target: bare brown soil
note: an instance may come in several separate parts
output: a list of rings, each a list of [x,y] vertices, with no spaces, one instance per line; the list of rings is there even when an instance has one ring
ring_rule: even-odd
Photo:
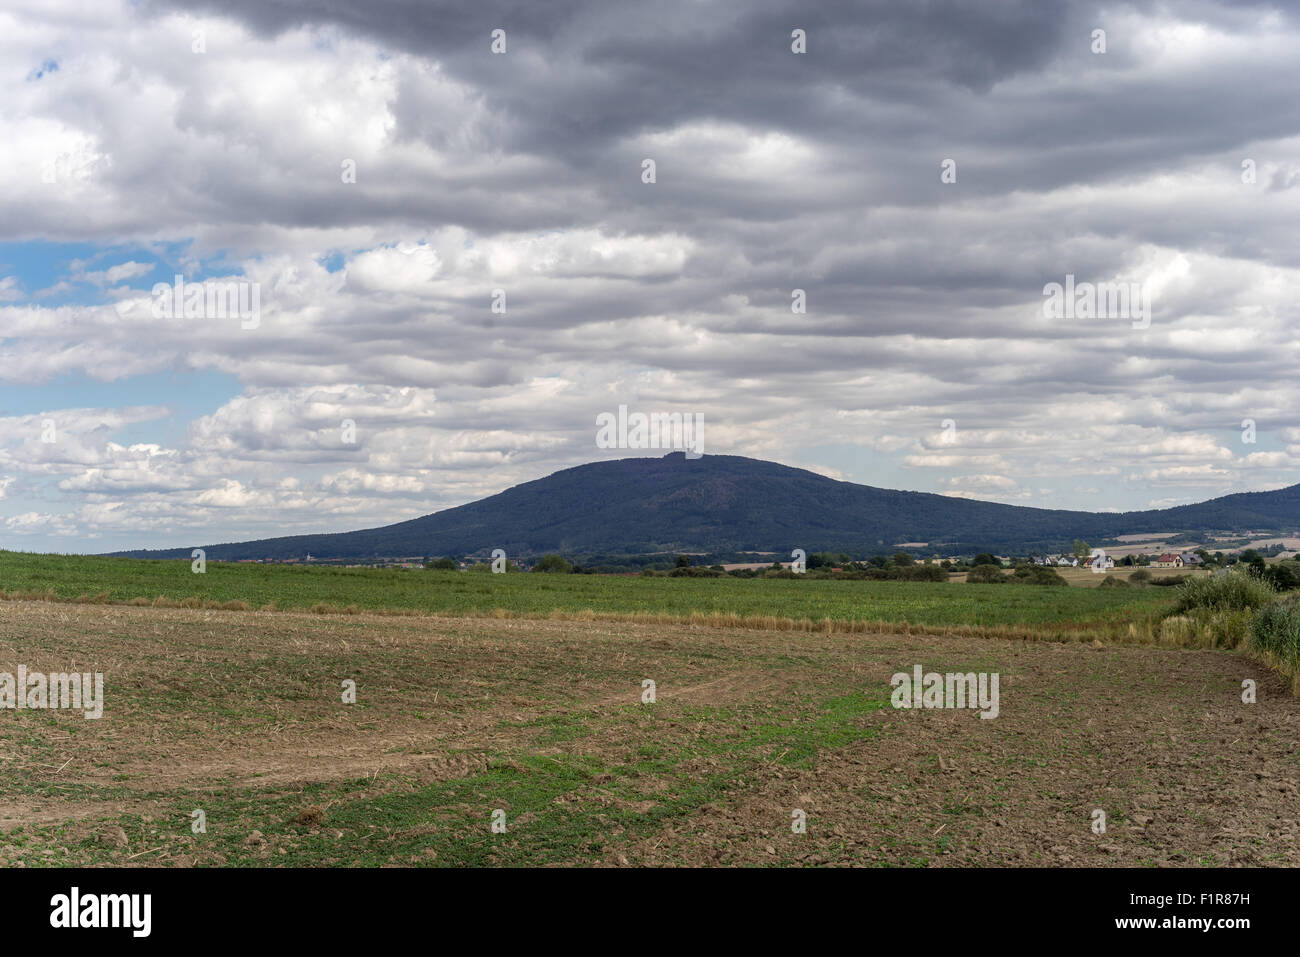
[[[363,833],[367,862],[446,863],[462,824],[385,826],[383,839],[345,783],[364,779],[374,806],[410,793],[437,796],[440,781],[483,782],[483,800],[492,807],[495,769],[517,767],[538,782],[537,806],[511,808],[513,844],[485,863],[531,860],[561,813],[569,831],[577,814],[595,836],[549,849],[543,863],[612,865],[1300,865],[1300,701],[1266,668],[1235,653],[956,637],[771,631],[607,622],[340,616],[0,602],[0,671],[104,672],[106,711],[98,722],[65,712],[0,711],[0,863],[214,864],[244,862],[230,847],[204,849],[177,810],[288,800],[300,814],[280,836],[243,808],[252,862],[308,852],[322,863],[350,863],[346,838],[324,852],[310,842]],[[1001,714],[989,721],[968,710],[895,711],[888,703],[890,676],[916,664],[928,670],[995,671],[1001,675]],[[604,771],[549,797],[537,760]],[[477,804],[458,793],[445,810],[478,816]],[[641,705],[641,680],[656,680],[657,703]],[[1242,679],[1258,681],[1258,703],[1241,702]],[[357,704],[341,703],[342,680],[357,681]],[[791,833],[791,813],[807,814],[807,833]],[[335,831],[331,820],[345,806],[359,808]],[[1108,816],[1104,835],[1090,827],[1097,808]],[[227,838],[243,850],[244,831]],[[853,704],[839,719],[835,702]]]

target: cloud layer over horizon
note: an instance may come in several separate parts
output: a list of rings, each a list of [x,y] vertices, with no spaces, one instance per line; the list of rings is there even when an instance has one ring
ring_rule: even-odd
[[[177,546],[387,524],[465,502],[585,461],[664,452],[597,449],[595,416],[618,408],[704,414],[707,451],[766,458],[852,481],[1045,507],[1141,510],[1300,481],[1300,101],[1300,22],[1290,6],[1251,2],[1127,3],[715,3],[401,3],[15,0],[0,12],[0,131],[7,171],[0,200],[0,548],[71,551]],[[257,284],[260,319],[159,317],[151,290],[175,277]],[[1151,319],[1045,317],[1043,287],[1064,280],[1139,283],[1152,299]],[[791,52],[793,29],[807,31],[807,53]],[[807,312],[791,312],[794,289],[806,291]],[[506,53],[491,52],[494,29],[505,30]],[[642,182],[643,160],[654,159],[656,182]]]

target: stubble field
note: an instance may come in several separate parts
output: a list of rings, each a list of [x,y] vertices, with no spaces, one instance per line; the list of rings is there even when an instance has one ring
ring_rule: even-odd
[[[1300,704],[1277,674],[1233,652],[911,634],[766,630],[610,621],[337,615],[0,601],[0,669],[103,672],[105,712],[98,721],[65,711],[0,710],[0,867],[77,864],[189,866],[723,865],[992,866],[1037,865],[1299,865]],[[927,671],[1000,673],[1000,714],[985,721],[973,710],[896,710],[890,704],[890,675],[919,665]],[[1241,702],[1242,679],[1258,681],[1258,702]],[[655,681],[656,702],[642,703],[644,679]],[[341,700],[346,680],[356,681],[356,704]],[[1106,812],[1106,833],[1093,833],[1096,810]],[[195,810],[202,810],[207,831],[194,833]],[[799,810],[807,817],[804,834],[791,829]]]

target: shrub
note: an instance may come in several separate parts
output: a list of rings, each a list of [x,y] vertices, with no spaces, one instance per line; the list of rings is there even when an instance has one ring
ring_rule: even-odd
[[[1212,613],[1205,626],[1212,647],[1221,648],[1236,648],[1244,643],[1250,633],[1254,615],[1251,610],[1221,610]]]
[[[1150,583],[1153,578],[1152,572],[1145,568],[1138,568],[1128,578],[1129,583],[1134,584],[1143,584]]]
[[[1024,564],[1016,567],[1014,573],[1014,579],[1017,583],[1052,586],[1057,585],[1064,586],[1068,585],[1067,581],[1051,567],[1031,564]]]
[[[682,577],[705,578],[721,577],[725,575],[725,571],[717,569],[701,566],[678,566],[666,574],[670,577]]]
[[[1100,588],[1132,588],[1133,586],[1127,581],[1122,578],[1115,576],[1107,576],[1099,585]]]
[[[966,578],[967,583],[1003,583],[1009,580],[996,566],[987,564],[980,564],[971,569]]]
[[[888,577],[893,580],[946,582],[949,578],[948,572],[939,566],[926,564],[913,564],[915,565],[896,566],[889,570]]]
[[[1290,668],[1293,675],[1300,666],[1300,604],[1293,602],[1277,602],[1261,609],[1255,614],[1251,630],[1251,642],[1254,647],[1271,655]]]
[[[449,570],[454,571],[458,569],[457,563],[450,558],[444,557],[432,561],[426,564],[426,569],[443,570]]]
[[[1225,610],[1241,610],[1262,608],[1271,603],[1277,594],[1271,584],[1247,573],[1234,572],[1229,574],[1193,578],[1180,584],[1174,612],[1181,613],[1196,609]]]
[[[1295,589],[1300,586],[1300,581],[1290,566],[1286,564],[1276,564],[1267,566],[1262,576],[1266,580],[1278,591],[1286,591]]]
[[[543,555],[534,565],[532,571],[536,573],[571,573],[573,569],[571,564],[561,556],[557,554]]]

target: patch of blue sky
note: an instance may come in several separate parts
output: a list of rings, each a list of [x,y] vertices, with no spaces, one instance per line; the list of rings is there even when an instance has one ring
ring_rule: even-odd
[[[189,251],[190,241],[162,242],[144,245],[128,244],[107,245],[89,242],[56,242],[44,240],[0,242],[0,278],[15,276],[20,285],[18,298],[10,302],[48,306],[101,304],[112,300],[105,290],[120,287],[148,291],[158,282],[172,283],[178,273],[190,279],[218,278],[242,273],[240,265],[227,259],[224,252],[219,251],[197,262]],[[152,268],[110,282],[104,274],[112,268],[129,262],[140,263]]]
[[[335,250],[321,257],[317,260],[324,269],[330,273],[335,273],[341,270],[345,267],[348,257],[343,251]]]
[[[57,60],[50,58],[45,60],[36,68],[29,72],[26,78],[28,82],[34,82],[39,81],[49,75],[53,74],[59,70],[59,64]]]
[[[56,420],[60,409],[120,409],[136,406],[158,406],[167,408],[171,413],[153,420],[129,423],[112,436],[111,440],[123,445],[154,444],[170,447],[181,446],[188,423],[202,416],[210,414],[243,391],[239,381],[229,374],[211,370],[176,370],[134,376],[112,382],[103,382],[79,375],[59,377],[39,386],[0,384],[0,416],[18,416],[51,413]]]

